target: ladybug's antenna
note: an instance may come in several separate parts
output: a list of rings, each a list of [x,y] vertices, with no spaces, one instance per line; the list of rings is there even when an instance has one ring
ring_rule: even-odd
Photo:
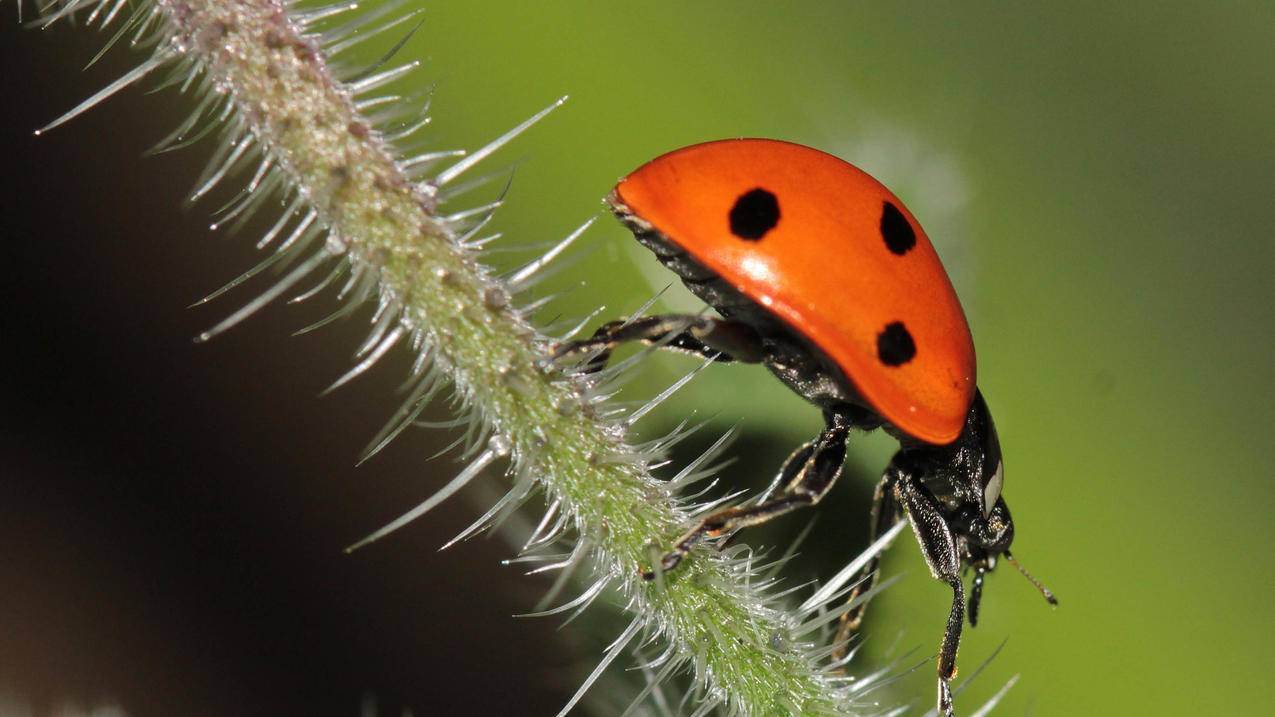
[[[1006,560],[1011,564],[1027,579],[1039,590],[1042,595],[1051,605],[1058,606],[1058,600],[1050,590],[1034,577],[1006,550],[1003,554]]]

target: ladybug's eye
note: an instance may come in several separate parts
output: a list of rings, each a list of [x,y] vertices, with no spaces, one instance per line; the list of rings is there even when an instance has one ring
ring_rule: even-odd
[[[778,223],[780,216],[779,205],[774,194],[759,187],[746,192],[738,198],[729,213],[730,230],[737,237],[751,241],[759,240]]]

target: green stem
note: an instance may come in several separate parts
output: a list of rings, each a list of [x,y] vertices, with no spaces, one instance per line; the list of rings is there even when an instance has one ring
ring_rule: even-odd
[[[676,572],[650,584],[639,577],[639,567],[650,562],[650,545],[666,545],[690,520],[613,424],[598,417],[585,384],[543,369],[545,340],[510,301],[511,288],[497,281],[459,244],[447,222],[435,215],[433,185],[414,183],[396,162],[392,150],[354,106],[349,87],[335,79],[317,42],[302,36],[291,10],[271,0],[153,0],[174,43],[156,49],[209,74],[212,88],[229,94],[248,134],[315,213],[329,235],[324,252],[344,255],[356,272],[372,272],[381,298],[397,311],[398,326],[422,340],[434,362],[494,432],[490,455],[509,453],[517,475],[530,475],[573,521],[580,540],[590,546],[598,575],[620,591],[635,615],[638,635],[660,633],[709,685],[709,697],[743,714],[844,714],[848,705],[810,649],[787,639],[793,625],[750,581],[741,563],[715,554],[697,554]]]

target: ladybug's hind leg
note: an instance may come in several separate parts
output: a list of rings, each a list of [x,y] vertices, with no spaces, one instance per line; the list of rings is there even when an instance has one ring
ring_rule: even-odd
[[[825,495],[841,474],[851,422],[848,418],[840,414],[830,414],[827,426],[816,440],[794,452],[780,471],[781,478],[791,476],[778,495],[764,500],[754,505],[744,505],[719,510],[707,516],[678,540],[672,549],[661,560],[657,570],[666,571],[674,569],[703,537],[717,537],[745,527],[765,522],[799,508],[814,505]],[[644,572],[646,579],[654,579],[656,571]]]
[[[551,356],[554,362],[571,357],[589,357],[584,369],[589,372],[599,371],[608,363],[611,353],[619,344],[634,341],[711,358],[721,362],[740,361],[754,364],[762,359],[762,348],[760,336],[747,324],[727,319],[690,315],[671,314],[642,317],[627,321],[612,321],[600,327],[587,339],[559,344]]]

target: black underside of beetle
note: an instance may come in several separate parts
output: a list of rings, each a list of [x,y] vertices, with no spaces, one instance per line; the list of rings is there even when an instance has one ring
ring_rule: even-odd
[[[834,362],[819,349],[772,313],[743,294],[693,258],[664,235],[652,229],[641,220],[628,213],[616,212],[618,216],[639,242],[651,250],[662,264],[675,273],[689,290],[725,318],[747,324],[757,332],[762,340],[763,364],[792,390],[823,410],[855,415],[857,427],[869,429],[883,425],[882,421],[861,397]]]

